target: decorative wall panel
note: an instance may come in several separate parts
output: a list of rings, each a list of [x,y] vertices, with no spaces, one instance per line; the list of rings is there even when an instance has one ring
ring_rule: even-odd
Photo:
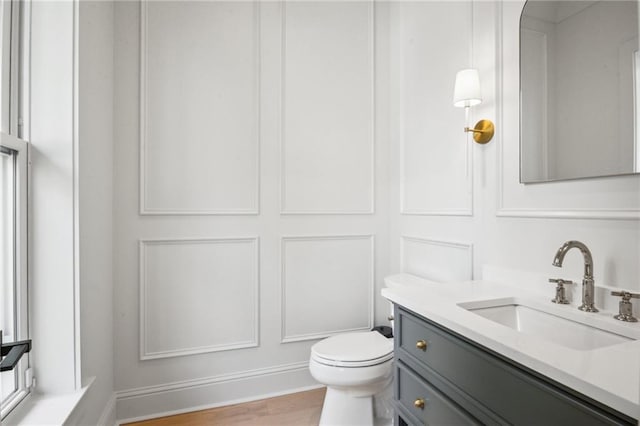
[[[289,214],[345,214],[374,213],[374,19],[373,2],[288,2],[283,4],[282,56],[281,212]]]
[[[258,238],[228,238],[224,239],[172,240],[144,240],[140,242],[140,356],[142,360],[258,346],[259,266]]]
[[[401,236],[401,270],[427,279],[444,282],[469,280],[473,278],[473,253],[472,244],[447,241],[442,241],[406,236]]]
[[[366,1],[241,1],[143,0],[115,2],[114,59],[115,84],[114,101],[114,252],[114,339],[119,344],[114,355],[118,420],[133,420],[293,391],[317,385],[304,366],[315,339],[349,330],[367,330],[388,314],[388,303],[374,289],[389,272],[388,247],[389,229],[390,117],[388,57],[389,3]],[[374,237],[385,242],[374,249]]]
[[[374,287],[374,237],[370,235],[283,237],[282,242],[282,341],[286,342],[315,339],[347,331],[366,330],[372,328]]]
[[[257,214],[259,194],[259,23],[258,4],[251,2],[190,2],[187,8],[179,2],[143,2],[141,8],[141,49],[140,90],[141,94],[140,135],[140,209],[142,214]]]
[[[399,23],[393,30],[396,34],[393,49],[399,51],[396,77],[399,81],[400,149],[400,193],[402,214],[468,216],[473,215],[473,143],[468,135],[462,131],[465,124],[463,109],[454,107],[452,100],[455,75],[461,69],[470,67],[471,29],[471,2],[406,2],[399,5]],[[434,33],[447,34],[452,28],[456,28],[456,37],[447,37],[445,43],[440,37],[432,37]]]

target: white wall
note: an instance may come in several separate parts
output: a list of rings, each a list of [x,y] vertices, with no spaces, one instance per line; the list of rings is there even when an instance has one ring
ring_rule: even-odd
[[[591,248],[594,258],[596,284],[636,291],[640,290],[640,225],[640,178],[636,176],[529,185],[519,184],[518,171],[518,23],[523,2],[480,2],[445,5],[431,2],[412,6],[399,14],[399,26],[395,21],[390,25],[405,32],[395,53],[402,61],[392,76],[392,84],[440,84],[453,88],[454,70],[470,66],[466,58],[447,54],[452,50],[469,51],[463,35],[452,36],[434,25],[412,26],[413,21],[428,22],[433,13],[440,13],[441,25],[457,29],[470,28],[469,13],[461,12],[473,7],[473,64],[480,72],[484,103],[472,110],[476,119],[487,118],[496,122],[496,135],[490,143],[484,146],[471,143],[473,190],[470,195],[455,190],[465,168],[464,139],[450,132],[461,130],[464,124],[461,113],[452,109],[450,96],[423,96],[421,102],[411,103],[413,94],[400,90],[392,105],[394,109],[392,155],[392,198],[391,269],[412,271],[428,277],[457,279],[462,271],[470,270],[467,278],[482,278],[482,265],[488,264],[534,272],[553,277],[581,278],[583,261],[579,254],[569,254],[562,269],[552,267],[551,262],[558,247],[568,239],[581,240]],[[401,166],[408,150],[425,150],[439,139],[445,139],[451,148],[450,154],[429,151],[421,153],[424,170],[417,176]],[[403,205],[425,199],[418,189],[411,193],[407,188],[421,188],[423,194],[432,192],[434,185],[453,188],[454,201],[437,195],[429,197],[423,213],[403,211]],[[428,108],[441,108],[437,126],[433,126],[431,116],[423,114],[423,121],[411,127],[402,124],[402,120]],[[416,51],[414,40],[442,40],[442,34],[448,34],[447,43],[431,43],[429,56]],[[616,310],[617,300],[600,291],[595,304]],[[433,155],[451,156],[445,170],[428,167],[433,161]],[[461,216],[449,206],[457,204],[471,208],[470,215]],[[451,68],[449,74],[429,83],[429,74]],[[463,253],[472,253],[473,268],[464,269],[467,260]],[[413,68],[415,83],[406,80],[412,74],[405,67]],[[423,240],[423,245],[406,242]]]
[[[518,183],[518,18],[522,2],[478,2],[413,2],[372,5],[368,3],[238,3],[205,2],[197,4],[149,3],[142,17],[138,3],[119,2],[115,4],[114,197],[114,356],[118,419],[129,419],[223,404],[313,385],[306,368],[310,345],[323,335],[383,323],[388,308],[378,295],[385,274],[403,270],[444,281],[481,277],[482,264],[491,264],[578,279],[583,266],[579,255],[569,255],[562,270],[550,266],[554,252],[566,240],[577,239],[589,244],[594,254],[596,283],[638,291],[640,181],[636,176],[527,186]],[[471,121],[487,117],[497,124],[496,136],[487,146],[473,145],[463,133],[464,113],[450,105],[455,71],[472,65],[480,69],[485,102],[473,110]],[[209,29],[222,13],[226,19]]]
[[[86,386],[89,381],[93,382],[71,422],[75,424],[88,424],[112,425],[115,421],[115,408],[113,404],[114,380],[113,353],[114,349],[113,330],[113,107],[114,76],[113,71],[114,3],[109,1],[79,2],[78,15],[78,167],[79,270],[80,294],[80,332],[82,385]]]
[[[388,274],[388,101],[387,6],[364,2],[159,2],[115,2],[114,300],[115,363],[118,419],[129,419],[223,404],[316,385],[307,370],[310,346],[319,339],[346,330],[366,330],[385,321],[389,309],[379,295],[383,277]]]

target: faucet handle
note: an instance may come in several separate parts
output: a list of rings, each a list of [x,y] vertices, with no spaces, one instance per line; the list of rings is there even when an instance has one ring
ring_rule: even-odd
[[[611,295],[623,297],[619,304],[619,314],[613,316],[615,319],[626,322],[636,322],[639,320],[633,316],[632,309],[632,304],[630,300],[632,298],[640,298],[640,294],[627,292],[628,291],[611,291]]]
[[[558,278],[557,279],[549,278],[549,283],[557,283],[556,290],[556,294],[554,299],[551,299],[551,302],[558,304],[569,304],[569,302],[566,298],[564,285],[570,284],[574,284],[574,282],[570,280],[566,280]]]
[[[628,301],[632,298],[640,298],[640,294],[632,293],[625,291],[611,291],[611,295],[616,296],[620,296],[624,299],[622,300]]]
[[[557,283],[559,287],[565,284],[575,284],[574,282],[570,280],[566,280],[558,278],[558,279],[551,278],[550,277],[548,281],[551,283]]]

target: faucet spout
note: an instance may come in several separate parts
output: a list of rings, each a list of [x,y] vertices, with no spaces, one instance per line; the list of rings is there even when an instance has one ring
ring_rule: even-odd
[[[584,277],[593,279],[593,261],[591,252],[585,244],[579,241],[572,240],[566,242],[560,247],[556,253],[553,261],[553,265],[557,267],[562,267],[563,262],[566,254],[571,248],[578,248],[581,252],[583,256],[584,260]]]
[[[570,249],[575,248],[579,249],[583,256],[584,262],[584,273],[582,285],[582,305],[577,308],[587,312],[598,312],[594,305],[594,290],[593,267],[593,259],[590,251],[586,245],[579,241],[572,240],[564,243],[557,251],[554,257],[552,264],[557,267],[562,267],[565,255]]]

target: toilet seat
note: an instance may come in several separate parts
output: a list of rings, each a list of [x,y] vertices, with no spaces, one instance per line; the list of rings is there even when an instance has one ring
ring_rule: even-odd
[[[393,358],[393,340],[386,338],[376,331],[371,332],[358,332],[341,334],[322,340],[311,347],[311,358],[318,363],[330,366],[350,368],[373,366],[383,363]]]

